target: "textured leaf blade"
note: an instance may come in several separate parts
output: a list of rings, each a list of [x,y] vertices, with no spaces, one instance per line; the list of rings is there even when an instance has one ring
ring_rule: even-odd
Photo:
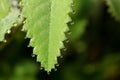
[[[113,16],[118,20],[120,21],[120,0],[106,0],[109,7],[109,11],[112,15]]]
[[[9,0],[0,0],[0,20],[6,16],[9,12],[10,11],[10,7]]]
[[[57,57],[60,56],[60,48],[64,47],[62,42],[65,38],[65,36],[64,32],[68,30],[67,23],[68,21],[69,23],[70,19],[68,15],[69,12],[71,11],[70,6],[72,2],[72,0],[42,0],[34,1],[36,0],[31,0],[28,2],[25,1],[27,0],[23,0],[24,7],[23,10],[23,15],[28,18],[27,19],[26,23],[23,28],[27,30],[27,37],[30,38],[31,38],[30,45],[35,48],[34,49],[33,53],[37,55],[37,61],[39,61],[41,62],[41,66],[45,68],[48,72],[51,71],[51,70],[57,62]],[[29,12],[26,11],[29,10]]]
[[[8,30],[9,31],[13,25],[16,21],[18,17],[19,13],[19,10],[15,10],[11,11],[8,15],[9,16],[7,16],[3,19],[2,20],[0,23],[0,41],[3,41],[4,39],[4,37]]]

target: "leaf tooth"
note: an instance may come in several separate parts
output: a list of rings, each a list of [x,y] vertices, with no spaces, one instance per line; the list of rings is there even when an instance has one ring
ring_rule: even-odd
[[[26,34],[26,37],[31,38],[34,36],[32,35],[30,30],[28,30]]]
[[[51,65],[53,66],[48,67],[45,63],[46,63],[45,60],[42,59],[43,57],[39,55],[37,57],[37,62],[40,62],[41,63],[41,67],[45,69],[45,72],[46,70],[49,74],[50,73],[52,69],[50,68],[53,67],[51,68],[55,69],[55,65]],[[57,64],[57,63],[56,60],[57,62],[57,58],[54,59],[55,63],[56,62],[55,64]]]
[[[41,51],[43,48],[39,46],[38,46],[37,45],[34,47],[34,50],[33,51],[35,55],[38,55],[37,57],[37,60],[38,62],[41,62],[41,65],[42,67],[45,67],[45,70],[49,71],[50,72],[51,71],[51,68],[45,64],[46,63],[46,59],[44,58],[44,56],[42,56],[43,54],[45,55],[46,53],[40,53],[44,51]],[[34,43],[35,46],[35,43],[33,42],[34,40],[31,41],[31,43]],[[51,66],[52,68],[54,68],[54,66]],[[41,45],[45,43],[43,42]],[[56,58],[54,62],[57,60]],[[39,53],[39,55],[37,53]],[[45,50],[44,50],[45,51]],[[56,62],[57,63],[57,62]]]
[[[72,20],[70,16],[68,15],[66,18],[67,21],[65,22],[68,23],[72,21]]]
[[[108,11],[111,15],[113,17],[118,21],[120,21],[120,17],[117,16],[119,16],[114,7],[115,3],[114,5],[112,1],[111,3],[111,0],[105,0],[107,5],[108,5],[109,9],[108,7]],[[119,0],[118,0],[118,4],[119,2]],[[114,1],[116,0],[112,0]],[[117,4],[116,3],[116,5],[117,5]]]
[[[63,35],[63,39],[62,44],[64,40],[68,39],[65,34],[66,32],[66,30],[63,34],[65,35]]]

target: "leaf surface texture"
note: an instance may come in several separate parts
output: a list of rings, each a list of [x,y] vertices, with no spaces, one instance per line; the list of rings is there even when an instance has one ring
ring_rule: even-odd
[[[71,13],[71,6],[72,0],[32,0],[26,1],[28,0],[23,0],[22,2],[24,6],[23,11],[23,16],[27,18],[26,23],[24,26],[24,29],[27,30],[27,37],[32,39],[30,41],[30,46],[34,47],[33,53],[36,55],[37,55],[37,61],[41,62],[41,66],[45,68],[49,73],[53,67],[54,69],[54,65],[57,64],[57,57],[60,56],[60,50],[63,46],[62,40],[63,41],[65,40],[65,36],[64,31],[65,33],[68,29],[67,23],[71,20],[68,14],[70,11]]]
[[[9,12],[10,8],[9,0],[0,0],[0,20],[6,16]]]

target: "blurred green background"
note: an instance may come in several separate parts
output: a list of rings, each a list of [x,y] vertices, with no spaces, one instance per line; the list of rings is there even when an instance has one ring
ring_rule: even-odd
[[[111,15],[108,11],[108,6],[107,6],[105,1],[103,0],[74,0],[73,7],[72,5],[73,11],[73,13],[69,13],[73,21],[68,23],[70,30],[71,31],[65,33],[69,41],[64,41],[64,46],[65,44],[66,49],[61,49],[61,53],[63,57],[59,57],[58,60],[59,66],[57,63],[56,68],[57,69],[53,69],[51,73],[49,74],[42,68],[40,68],[40,63],[36,61],[36,55],[32,55],[32,52],[33,48],[29,46],[29,39],[25,38],[26,32],[21,31],[21,29],[23,25],[21,22],[18,26],[18,27],[10,29],[12,30],[11,34],[6,34],[6,38],[7,42],[1,42],[0,45],[0,80],[120,80],[120,22],[116,21]],[[16,6],[14,2],[19,0],[10,0],[13,7],[17,7]]]

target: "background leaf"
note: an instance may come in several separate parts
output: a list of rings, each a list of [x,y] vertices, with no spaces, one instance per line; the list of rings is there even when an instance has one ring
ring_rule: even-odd
[[[10,33],[11,26],[12,28],[15,23],[16,26],[17,18],[18,20],[19,10],[15,9],[17,10],[13,10],[8,14],[9,15],[5,17],[0,23],[0,41],[3,41],[6,33]]]
[[[70,24],[70,28],[71,34],[70,38],[73,42],[74,41],[78,39],[83,35],[88,23],[88,18],[89,18],[92,11],[92,7],[94,7],[90,5],[93,5],[93,0],[74,0],[74,3],[72,8],[74,12],[74,13],[71,14],[72,20],[72,22]]]
[[[120,8],[119,3],[120,5],[120,0],[106,0],[109,7],[109,11],[112,15],[113,16],[118,20],[120,21]]]

